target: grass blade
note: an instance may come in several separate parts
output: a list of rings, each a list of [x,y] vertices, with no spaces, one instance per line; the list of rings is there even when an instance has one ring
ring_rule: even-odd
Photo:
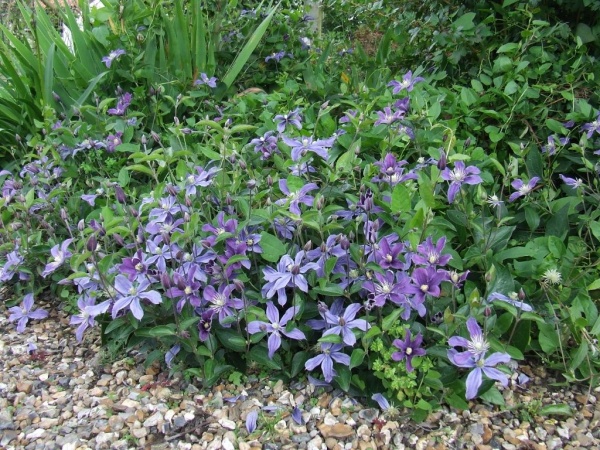
[[[224,76],[222,80],[229,88],[233,83],[237,76],[241,71],[258,45],[265,33],[275,13],[279,6],[279,2],[256,29],[245,45],[236,57],[225,76]]]

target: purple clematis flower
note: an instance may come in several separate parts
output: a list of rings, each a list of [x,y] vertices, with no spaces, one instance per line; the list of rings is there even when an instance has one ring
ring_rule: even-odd
[[[494,292],[489,295],[488,300],[489,304],[495,300],[504,302],[512,305],[520,309],[525,312],[529,312],[533,311],[532,306],[519,300],[518,297],[514,299],[500,293]]]
[[[73,240],[74,239],[67,239],[59,245],[55,245],[51,250],[51,254],[53,259],[53,262],[47,264],[44,269],[41,275],[45,277],[50,274],[57,270],[66,260],[72,256],[72,253],[68,249],[68,247]]]
[[[393,80],[386,85],[393,88],[393,94],[397,94],[405,89],[409,92],[413,90],[414,86],[417,82],[424,81],[423,77],[412,77],[412,71],[409,71],[403,76],[402,81]]]
[[[363,331],[367,331],[369,325],[367,321],[363,319],[355,319],[355,316],[362,307],[363,306],[357,303],[353,303],[346,308],[346,310],[338,314],[334,314],[330,311],[325,312],[325,320],[331,327],[324,332],[323,336],[334,334],[341,336],[344,343],[349,346],[353,346],[356,342],[356,338],[352,330],[353,328],[357,328]]]
[[[124,275],[118,275],[115,279],[115,290],[121,295],[115,302],[112,308],[112,316],[115,320],[119,311],[126,308],[130,309],[134,317],[139,320],[143,319],[144,312],[140,303],[143,298],[154,304],[158,304],[162,302],[161,294],[154,290],[147,290],[150,285],[148,280],[142,278],[139,283],[134,284],[127,279]]]
[[[303,274],[312,269],[317,269],[316,263],[301,264],[305,256],[305,251],[299,251],[294,260],[288,255],[282,256],[279,262],[276,270],[270,267],[266,267],[263,271],[264,277],[267,282],[262,289],[263,295],[268,299],[272,297],[277,293],[278,295],[278,303],[283,306],[287,301],[287,296],[285,292],[285,287],[296,287],[304,292],[308,292],[308,284]]]
[[[573,178],[567,177],[561,174],[559,176],[564,183],[568,186],[574,189],[578,189],[585,186],[584,185],[583,180],[580,178],[575,179]]]
[[[118,49],[111,51],[108,55],[102,58],[102,62],[107,66],[105,67],[110,68],[113,61],[126,53],[124,49]]]
[[[341,353],[342,346],[341,344],[321,343],[321,351],[322,353],[306,361],[305,365],[305,369],[311,371],[320,365],[326,382],[328,383],[332,381],[335,375],[337,374],[333,366],[334,361],[344,365],[349,366],[350,362],[350,356],[342,352]]]
[[[362,287],[373,294],[372,299],[374,306],[383,307],[388,300],[396,304],[403,304],[407,302],[407,298],[405,294],[409,292],[409,278],[402,272],[397,272],[397,274],[390,270],[387,270],[384,275],[376,272],[374,275],[375,280],[364,282]],[[401,278],[397,282],[397,276]]]
[[[80,196],[81,199],[85,201],[91,206],[95,206],[95,201],[99,194],[84,194]]]
[[[411,334],[410,330],[406,330],[406,335],[404,340],[396,339],[393,341],[393,345],[401,351],[393,353],[391,357],[395,361],[406,360],[406,368],[408,372],[412,372],[414,369],[412,365],[412,358],[416,356],[423,356],[427,353],[422,347],[423,336],[419,333],[414,339],[411,339]]]
[[[269,333],[268,344],[268,356],[272,359],[273,355],[281,345],[281,334],[291,339],[299,340],[306,339],[304,333],[297,328],[287,331],[286,328],[287,323],[293,318],[296,313],[296,308],[292,307],[287,310],[281,318],[277,308],[270,300],[267,304],[266,313],[268,319],[271,323],[260,321],[253,321],[249,322],[247,327],[248,333],[253,334],[261,332],[265,332]]]
[[[300,215],[301,211],[298,204],[302,203],[308,206],[312,206],[314,202],[314,197],[309,195],[308,192],[319,188],[315,183],[309,183],[303,186],[299,191],[291,192],[288,187],[287,180],[281,179],[279,182],[280,191],[288,197],[276,201],[276,205],[285,205],[289,200],[289,210],[294,214]]]
[[[235,298],[230,298],[232,292],[237,288],[232,284],[225,285],[221,284],[217,290],[211,285],[206,286],[203,292],[203,299],[210,303],[207,306],[213,310],[215,314],[217,314],[221,325],[225,327],[230,327],[231,323],[224,323],[224,321],[227,317],[235,315],[235,310],[239,310],[243,308],[244,304],[242,300]]]
[[[198,321],[199,338],[203,343],[209,338],[211,330],[212,323],[212,319],[214,314],[214,310],[208,309],[201,313],[201,318],[199,322]]]
[[[248,413],[246,419],[246,428],[249,434],[253,433],[256,429],[257,425],[258,414],[258,410],[254,409]]]
[[[309,151],[314,153],[327,161],[328,155],[328,151],[333,145],[335,143],[336,137],[332,137],[327,139],[323,139],[313,140],[313,138],[309,136],[305,136],[300,139],[294,139],[283,136],[282,137],[283,142],[291,148],[291,155],[292,161],[296,162],[302,157],[306,155]]]
[[[186,195],[190,196],[195,195],[197,191],[196,187],[206,187],[212,185],[213,179],[220,170],[219,168],[213,167],[207,170],[200,166],[196,166],[195,169],[198,174],[191,174],[186,177],[186,182],[185,187]]]
[[[168,350],[165,356],[165,363],[169,369],[170,367],[171,369],[172,363],[175,357],[179,352],[181,348],[180,344],[176,344]]]
[[[125,114],[127,108],[130,104],[132,100],[132,93],[126,93],[119,97],[116,107],[108,109],[107,112],[110,115],[121,116]]]
[[[441,293],[440,285],[442,281],[447,280],[447,273],[442,270],[437,270],[431,266],[424,268],[418,268],[413,271],[412,276],[413,285],[411,289],[417,299],[424,299],[426,295],[430,295],[434,297],[439,297]]]
[[[593,122],[585,124],[582,126],[582,130],[586,131],[587,139],[591,138],[594,133],[595,132],[599,134],[600,134],[600,112],[599,112],[596,119]]]
[[[404,173],[405,171],[404,166],[408,163],[405,160],[397,161],[396,156],[388,152],[382,161],[375,162],[374,164],[380,168],[380,176],[372,178],[372,182],[383,182],[387,183],[392,187],[407,180],[411,179],[415,180],[419,177],[411,171]]]
[[[398,110],[393,112],[390,106],[386,106],[382,111],[376,111],[378,118],[374,124],[376,126],[382,124],[390,125],[391,124],[404,118],[404,111]]]
[[[84,332],[88,327],[92,327],[96,325],[95,317],[99,315],[107,312],[110,306],[110,300],[107,300],[99,304],[96,304],[95,298],[83,293],[78,299],[77,303],[80,313],[76,315],[71,316],[70,323],[72,325],[78,325],[76,332],[76,338],[78,342],[82,342]]]
[[[474,318],[470,317],[467,321],[467,326],[471,339],[470,341],[460,336],[453,336],[448,341],[451,346],[467,348],[468,350],[463,352],[459,352],[455,349],[448,350],[448,357],[451,363],[458,367],[474,369],[469,374],[466,381],[466,398],[469,400],[476,397],[479,388],[482,382],[482,376],[484,373],[487,377],[501,382],[504,386],[508,386],[508,378],[505,374],[493,367],[501,363],[508,363],[511,359],[508,354],[498,352],[491,355],[486,359],[485,354],[489,348],[489,343],[486,341],[481,329]]]
[[[16,331],[21,334],[25,329],[27,323],[30,319],[35,320],[40,320],[48,317],[48,311],[41,309],[37,309],[33,310],[34,298],[32,293],[30,293],[25,295],[20,307],[16,306],[10,308],[7,310],[11,313],[8,319],[9,322],[18,321]]]
[[[271,157],[272,154],[278,152],[277,142],[277,138],[273,131],[268,131],[262,136],[254,139],[250,141],[250,144],[254,146],[254,151],[262,154],[260,159],[265,160]]]
[[[375,401],[383,411],[385,411],[389,410],[391,405],[390,404],[388,400],[380,393],[376,393],[370,398]]]
[[[428,266],[445,266],[450,260],[452,256],[448,254],[441,256],[446,242],[445,236],[440,238],[434,246],[431,236],[429,236],[424,243],[421,243],[417,248],[418,254],[413,254],[412,259],[413,263]]]
[[[211,77],[209,78],[206,73],[200,73],[200,78],[194,81],[194,86],[205,85],[206,85],[212,88],[216,88],[218,79],[215,77]]]
[[[448,202],[453,203],[456,196],[463,184],[474,185],[480,184],[483,180],[480,176],[480,169],[474,166],[465,167],[464,161],[457,161],[454,166],[453,170],[446,168],[442,171],[441,176],[444,180],[451,182],[448,192]]]
[[[535,176],[526,184],[520,179],[514,180],[511,184],[514,189],[517,191],[510,195],[509,200],[511,202],[515,201],[517,198],[528,195],[534,188],[537,184],[540,179],[539,177]]]
[[[301,117],[299,113],[299,109],[296,109],[288,114],[278,115],[274,116],[274,121],[277,122],[277,130],[279,133],[283,133],[288,125],[295,126],[298,130],[302,129]]]

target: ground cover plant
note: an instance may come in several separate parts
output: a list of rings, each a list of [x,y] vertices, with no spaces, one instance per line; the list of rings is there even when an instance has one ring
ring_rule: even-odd
[[[82,343],[91,327],[100,326],[105,347],[115,353],[135,346],[148,353],[148,364],[160,358],[169,369],[210,386],[223,377],[258,371],[289,380],[305,375],[314,385],[332,384],[354,395],[373,399],[385,410],[408,408],[418,420],[443,403],[465,410],[472,399],[503,405],[502,391],[528,382],[518,363],[532,357],[561,372],[566,382],[598,383],[598,289],[600,114],[598,110],[593,52],[569,27],[542,21],[528,2],[509,2],[494,6],[515,27],[520,16],[522,33],[512,42],[497,41],[479,29],[490,22],[491,10],[449,12],[458,41],[486,48],[486,58],[475,63],[466,57],[459,72],[435,59],[401,66],[403,50],[387,35],[374,56],[345,43],[335,27],[321,38],[310,33],[304,11],[292,3],[218,10],[222,25],[251,20],[240,38],[221,29],[199,30],[190,18],[202,15],[203,2],[177,2],[151,16],[152,2],[140,1],[124,12],[108,1],[105,9],[86,10],[77,53],[93,47],[91,73],[79,78],[77,62],[59,67],[59,59],[71,57],[51,39],[25,50],[10,38],[3,48],[3,98],[16,108],[27,95],[28,113],[3,122],[4,132],[14,137],[0,175],[0,282],[11,287],[10,318],[21,333],[48,313],[35,304],[41,292],[49,289],[72,314],[73,331]],[[165,45],[173,26],[194,30],[201,53]],[[43,88],[32,79],[34,61],[45,61]],[[53,92],[60,82],[74,90],[73,76],[80,80],[78,95]],[[44,15],[21,6],[25,18]],[[559,29],[554,45],[539,46]],[[532,60],[541,56],[547,65],[533,68]],[[13,52],[30,55],[9,64]],[[555,406],[546,412],[569,412]]]

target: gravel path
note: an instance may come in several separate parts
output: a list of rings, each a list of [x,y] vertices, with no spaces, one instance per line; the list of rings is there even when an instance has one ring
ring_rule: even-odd
[[[470,412],[443,409],[432,414],[425,423],[415,424],[402,415],[392,416],[372,407],[361,405],[339,392],[323,390],[301,382],[286,386],[279,382],[250,378],[245,386],[221,384],[207,391],[176,377],[171,379],[155,365],[145,369],[143,355],[133,353],[117,361],[108,361],[100,348],[98,335],[89,332],[83,345],[78,345],[66,314],[50,304],[40,305],[51,312],[48,320],[31,322],[23,334],[17,334],[14,324],[8,322],[5,305],[0,300],[0,449],[221,449],[311,449],[442,449],[475,448],[479,450],[498,449],[549,449],[600,448],[600,388],[589,394],[579,389],[556,391],[549,387],[554,380],[539,368],[520,367],[532,379],[527,390],[507,390],[503,392],[509,409],[502,411],[483,404],[473,404]],[[567,403],[575,413],[570,417],[538,417],[534,414],[541,406],[554,403]],[[246,415],[253,410],[259,410],[257,430],[250,434],[246,431]],[[290,416],[294,406],[301,408],[304,424],[297,424]],[[36,344],[37,350],[30,352],[30,344]],[[239,395],[237,402],[230,399]]]

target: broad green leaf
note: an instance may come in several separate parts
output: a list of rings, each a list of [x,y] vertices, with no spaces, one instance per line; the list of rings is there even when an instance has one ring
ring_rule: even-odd
[[[394,189],[392,195],[391,203],[392,213],[396,214],[410,211],[411,203],[411,199],[410,194],[408,190],[405,186],[401,184],[397,184]]]
[[[281,370],[281,365],[276,357],[278,355],[274,355],[273,359],[269,359],[267,348],[259,345],[252,348],[249,353],[249,358],[263,366],[276,370]]]
[[[458,27],[456,28],[461,28],[461,30],[466,31],[473,29],[475,26],[473,19],[475,18],[476,14],[472,12],[463,15],[453,22],[453,26]]]
[[[269,233],[262,231],[261,236],[260,245],[263,251],[262,255],[261,253],[262,258],[270,262],[278,262],[281,256],[285,254],[286,248],[284,244],[276,237]]]
[[[538,341],[542,349],[545,353],[549,355],[554,353],[558,349],[559,345],[559,338],[556,330],[553,324],[538,324],[539,333],[538,337]]]
[[[304,370],[306,361],[309,359],[309,353],[305,351],[301,351],[296,353],[295,353],[292,359],[291,372],[291,377],[295,377]]]
[[[364,359],[365,355],[365,351],[359,348],[357,348],[352,351],[351,358],[349,368],[351,369],[357,367],[361,365]]]
[[[574,349],[571,353],[571,361],[569,367],[570,370],[573,371],[577,369],[583,362],[588,355],[589,347],[587,341],[582,341],[577,349]]]
[[[176,335],[176,329],[175,324],[170,324],[168,325],[162,325],[151,328],[141,328],[135,331],[135,335],[144,337],[159,338],[159,337],[172,336]]]

